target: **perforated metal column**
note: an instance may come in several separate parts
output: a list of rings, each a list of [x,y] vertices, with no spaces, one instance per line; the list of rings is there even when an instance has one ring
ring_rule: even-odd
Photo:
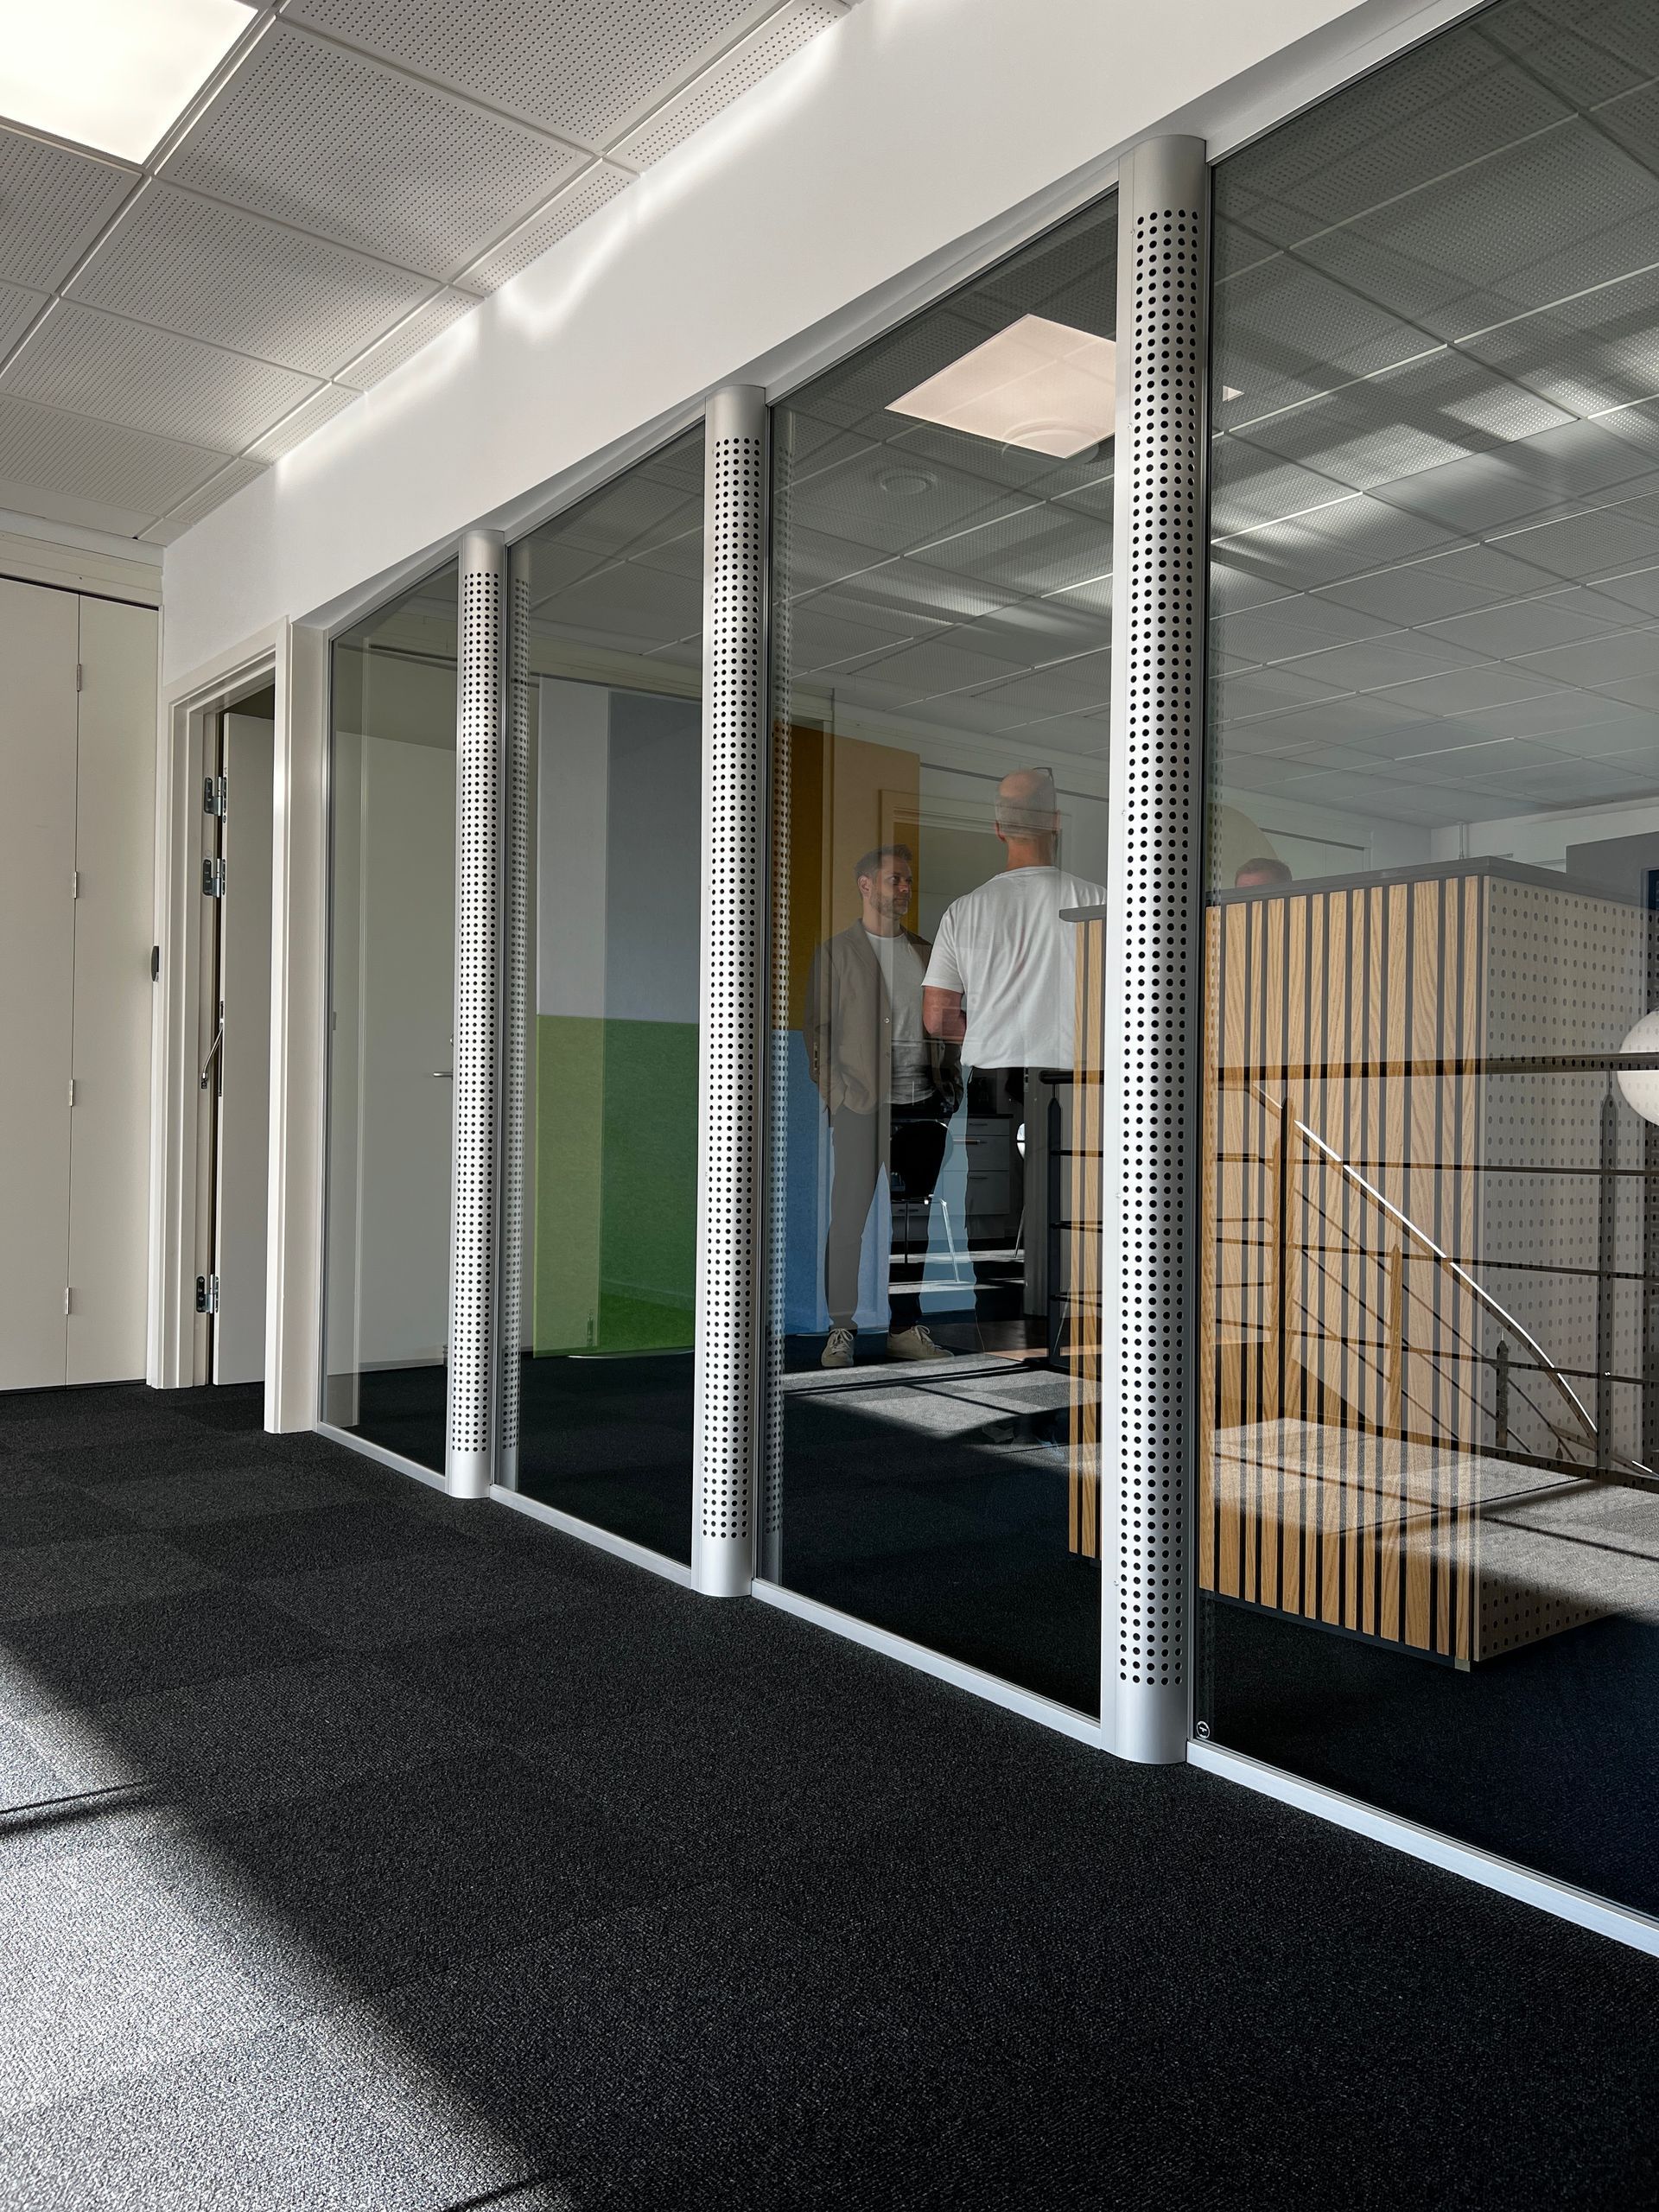
[[[504,815],[501,1209],[499,1275],[500,1404],[496,1480],[505,1487],[516,1487],[519,1432],[524,1242],[524,1207],[528,1039],[532,1027],[529,925],[531,752],[536,692],[529,665],[530,547],[523,543],[513,550],[509,567],[507,620],[507,682]]]
[[[1192,1388],[1191,1267],[1195,1215],[1194,1071],[1201,912],[1205,462],[1209,175],[1201,140],[1172,137],[1138,146],[1120,168],[1113,703],[1103,1085],[1102,1466],[1109,1489],[1102,1725],[1109,1745],[1128,1758],[1155,1763],[1183,1758],[1188,1726],[1186,1606]]]
[[[754,1469],[759,1391],[760,1084],[765,1004],[762,812],[766,786],[766,411],[758,387],[732,387],[710,397],[706,425],[700,1089],[693,1557],[696,1588],[709,1596],[747,1593],[753,1571]]]
[[[504,646],[505,543],[499,533],[475,530],[464,536],[460,550],[457,755],[458,803],[452,1237],[446,1481],[452,1495],[472,1497],[487,1494],[497,1394],[495,1230],[500,1166],[501,856],[504,788]]]

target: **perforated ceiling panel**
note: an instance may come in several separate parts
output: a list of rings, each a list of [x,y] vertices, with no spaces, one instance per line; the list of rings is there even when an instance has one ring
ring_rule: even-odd
[[[59,302],[0,376],[0,388],[139,429],[235,453],[280,413],[286,413],[315,389],[315,379],[75,304]]]
[[[140,534],[146,541],[164,545],[172,543],[206,514],[267,472],[265,462],[240,458],[226,462],[216,474],[149,529]]]
[[[168,543],[242,483],[460,321],[477,298],[507,281],[629,188],[640,167],[661,158],[848,10],[853,0],[290,0],[257,11],[252,41],[155,172],[0,126],[0,387],[87,419],[205,448],[220,458],[182,505],[176,468],[139,467],[143,448],[122,442],[121,494],[98,499],[8,476],[0,504]],[[172,512],[125,498],[138,480],[173,485]],[[42,442],[54,473],[63,461],[56,435]]]
[[[152,181],[146,187],[70,288],[71,297],[321,377],[351,360],[419,302],[429,286],[419,276],[243,211]]]
[[[550,139],[354,55],[279,27],[187,136],[164,167],[168,180],[375,253],[441,279],[448,277],[554,189],[581,157]]]
[[[0,479],[40,485],[45,491],[153,517],[167,512],[223,466],[222,454],[48,407],[0,393]]]
[[[248,448],[251,458],[269,463],[286,454],[361,396],[355,388],[334,384],[317,391]]]
[[[731,55],[697,77],[692,85],[621,143],[617,150],[621,159],[639,168],[652,165],[845,13],[838,0],[800,0],[745,41]]]
[[[0,279],[48,290],[61,283],[134,186],[134,171],[0,126]]]
[[[445,291],[434,295],[341,372],[338,382],[365,390],[386,376],[473,309],[478,302],[473,296],[456,291]]]
[[[525,37],[522,0],[305,0],[296,12],[316,26],[597,149],[658,89],[676,81],[710,47],[730,38],[767,12],[756,0],[590,0],[548,10],[537,37]]]
[[[636,180],[630,172],[605,163],[596,164],[562,191],[551,203],[464,272],[461,281],[487,292],[511,278]]]

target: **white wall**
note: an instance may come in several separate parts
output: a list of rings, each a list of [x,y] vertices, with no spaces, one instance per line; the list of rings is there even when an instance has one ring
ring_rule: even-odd
[[[1162,127],[1199,131],[1215,149],[1236,141],[1467,9],[1465,0],[1181,0],[1179,8],[1117,0],[867,0],[441,339],[166,550],[166,668],[170,681],[283,617],[317,613],[486,515],[511,523],[515,502],[728,380],[790,381],[804,336],[862,302],[874,319],[1001,240],[1009,213],[1073,180],[1077,198],[1109,182],[1116,150]]]

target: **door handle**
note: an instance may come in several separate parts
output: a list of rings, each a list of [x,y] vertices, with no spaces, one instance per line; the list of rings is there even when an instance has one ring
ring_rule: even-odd
[[[454,1069],[439,1069],[428,1071],[430,1077],[443,1079],[453,1079]]]
[[[225,1027],[221,1019],[200,1071],[199,1088],[204,1090],[207,1088],[215,1061],[220,1052]]]

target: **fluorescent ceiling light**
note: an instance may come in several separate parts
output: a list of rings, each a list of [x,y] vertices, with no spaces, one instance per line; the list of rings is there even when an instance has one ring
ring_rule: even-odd
[[[137,162],[148,156],[253,17],[244,0],[0,0],[0,115],[23,125]]]
[[[890,410],[1060,459],[1073,458],[1113,438],[1116,416],[1116,343],[1037,315],[1027,315],[889,404]]]

